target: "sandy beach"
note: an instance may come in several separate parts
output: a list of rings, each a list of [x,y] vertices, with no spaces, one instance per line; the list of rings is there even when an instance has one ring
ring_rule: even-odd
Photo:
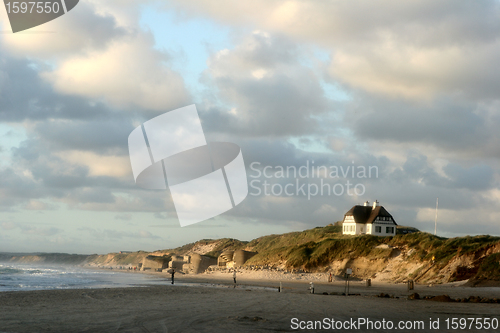
[[[370,287],[366,287],[366,280],[349,279],[349,293],[358,293],[365,296],[372,296],[384,293],[397,297],[405,297],[416,292],[422,296],[448,295],[453,298],[463,298],[471,296],[494,298],[500,298],[500,287],[480,287],[476,288],[466,287],[467,280],[437,285],[415,283],[413,291],[408,291],[407,283],[393,283],[372,279]],[[239,269],[237,275],[238,285],[258,286],[278,289],[281,281],[284,292],[302,293],[308,291],[309,283],[313,281],[315,288],[315,293],[345,293],[346,281],[341,277],[333,276],[333,282],[328,283],[328,273],[285,273],[272,270],[257,270]],[[214,271],[201,274],[175,274],[175,281],[180,281],[191,283],[233,285],[232,273],[228,271]],[[170,281],[170,274],[146,271],[134,274],[146,274]]]
[[[500,318],[500,304],[434,302],[425,300],[408,300],[408,295],[416,291],[422,296],[446,294],[453,298],[473,296],[490,297],[500,296],[500,288],[475,288],[461,287],[456,284],[429,286],[417,285],[413,291],[408,291],[405,284],[374,283],[370,288],[360,281],[350,283],[350,293],[360,295],[342,296],[345,285],[343,281],[325,282],[315,281],[315,294],[309,294],[308,287],[313,275],[297,276],[299,280],[282,278],[283,293],[278,292],[279,281],[275,279],[257,279],[251,274],[239,273],[237,288],[232,283],[232,275],[220,272],[212,274],[188,275],[176,274],[176,284],[172,286],[166,273],[157,273],[158,277],[165,280],[165,285],[126,288],[4,292],[0,294],[0,332],[232,332],[295,332],[300,324],[306,329],[308,321],[354,321],[364,318],[375,322],[390,321],[394,324],[421,321],[424,326],[419,329],[377,329],[358,326],[344,331],[367,332],[401,331],[406,332],[451,332],[456,330],[446,327],[446,319],[461,318]],[[464,329],[468,332],[499,332],[493,329]],[[389,294],[388,298],[376,297],[381,293]],[[309,331],[329,331],[324,327]],[[434,322],[435,328],[431,328],[430,317]],[[439,317],[439,330],[435,326]]]

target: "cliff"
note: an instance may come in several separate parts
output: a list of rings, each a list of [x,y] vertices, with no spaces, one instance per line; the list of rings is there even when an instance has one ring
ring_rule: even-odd
[[[0,262],[34,263],[61,264],[80,265],[82,264],[92,256],[76,254],[54,253],[0,253]]]
[[[500,284],[500,238],[489,236],[471,236],[455,238],[444,238],[421,232],[399,234],[393,237],[378,237],[369,235],[355,236],[342,235],[339,226],[329,225],[299,232],[265,236],[246,242],[228,238],[216,240],[203,240],[176,248],[152,252],[112,253],[101,255],[51,254],[0,254],[0,261],[60,263],[93,266],[137,266],[146,258],[167,258],[174,255],[187,255],[200,254],[215,258],[225,251],[234,251],[240,249],[258,253],[246,262],[244,266],[257,266],[287,270],[318,272],[331,272],[336,275],[343,275],[346,268],[353,268],[353,278],[364,279],[370,278],[381,281],[399,282],[412,279],[420,283],[442,283],[468,280],[469,285],[493,285]]]

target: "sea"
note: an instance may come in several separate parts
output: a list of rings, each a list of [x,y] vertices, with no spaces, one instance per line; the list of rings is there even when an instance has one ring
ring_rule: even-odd
[[[77,266],[34,264],[0,263],[0,292],[10,291],[33,290],[72,289],[84,289],[107,288],[147,286],[167,284],[166,279],[145,274],[121,272],[118,270],[111,270],[107,269],[95,270],[85,268]]]

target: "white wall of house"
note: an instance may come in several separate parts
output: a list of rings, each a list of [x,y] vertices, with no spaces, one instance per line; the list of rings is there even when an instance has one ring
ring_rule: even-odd
[[[396,233],[396,225],[393,224],[383,223],[374,222],[371,227],[371,233],[372,235],[381,236],[394,236]]]
[[[346,216],[343,222],[343,234],[352,235],[362,234],[361,233],[361,228],[359,223],[355,223],[354,218],[351,216]]]
[[[344,222],[343,225],[343,234],[351,235],[355,235],[360,234],[360,228],[358,228],[358,224],[357,224],[353,222]]]
[[[367,229],[365,224],[359,223],[355,223],[353,221],[349,222],[344,222],[343,225],[343,234],[352,235],[366,234],[367,232],[366,228]]]

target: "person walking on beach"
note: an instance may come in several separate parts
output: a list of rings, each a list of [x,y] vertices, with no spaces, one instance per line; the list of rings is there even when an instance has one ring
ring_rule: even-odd
[[[233,277],[234,283],[236,286],[236,269],[233,269]]]
[[[171,283],[173,286],[174,282],[175,268],[174,270],[172,267],[171,274]]]
[[[328,282],[332,282],[333,279],[332,274],[330,271]]]
[[[310,282],[310,286],[309,289],[311,294],[314,294],[314,286],[313,282]]]

